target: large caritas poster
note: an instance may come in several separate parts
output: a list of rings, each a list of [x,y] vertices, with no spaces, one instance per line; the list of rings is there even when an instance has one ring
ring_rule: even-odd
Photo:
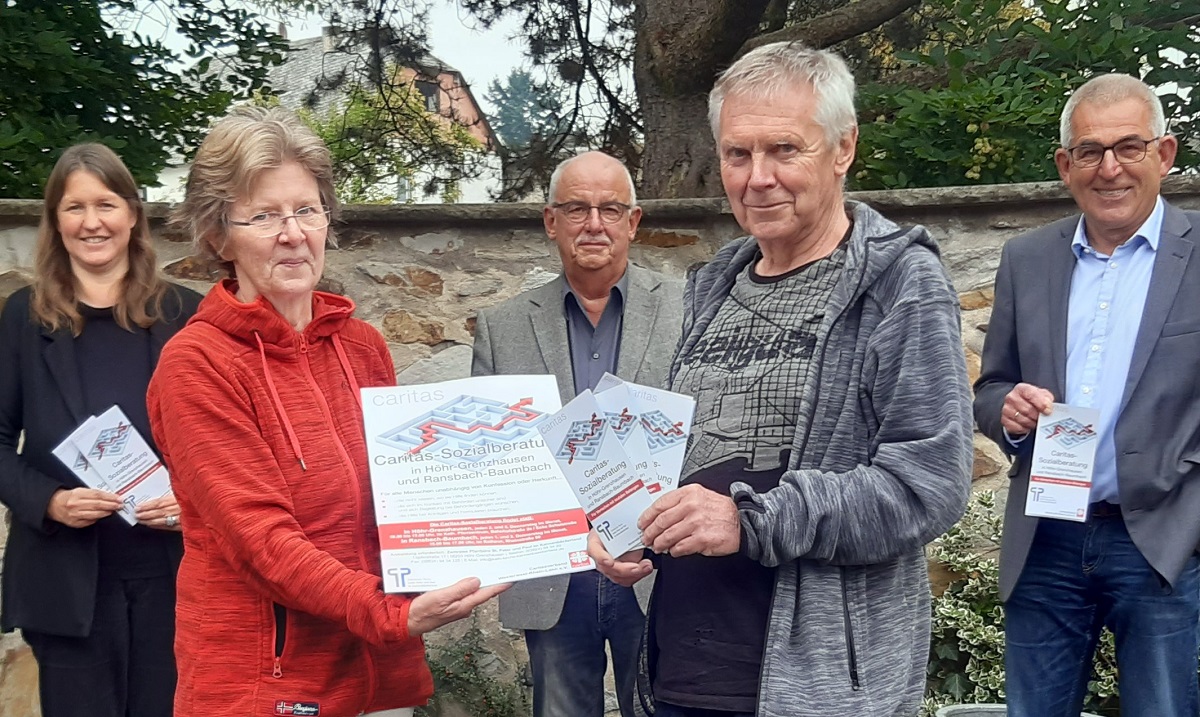
[[[509,376],[472,377],[426,385],[361,389],[375,511],[381,545],[384,589],[389,592],[420,592],[447,586],[465,577],[477,577],[485,585],[586,570],[595,567],[585,552],[588,527],[582,508],[558,468],[537,427],[561,406],[554,376]]]

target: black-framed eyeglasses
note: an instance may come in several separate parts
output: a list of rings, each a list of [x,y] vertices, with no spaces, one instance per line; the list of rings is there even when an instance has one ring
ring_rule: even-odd
[[[1093,142],[1084,142],[1066,149],[1073,163],[1079,167],[1086,168],[1097,166],[1102,163],[1105,155],[1110,149],[1113,153],[1115,158],[1120,164],[1134,164],[1143,160],[1151,143],[1161,140],[1162,136],[1149,139],[1143,139],[1136,137],[1125,138],[1113,144],[1105,145]]]
[[[551,204],[552,208],[563,213],[570,223],[582,223],[586,221],[593,209],[597,210],[601,221],[606,224],[615,224],[621,221],[633,207],[631,205],[619,202],[607,202],[597,205],[593,205],[580,201],[570,201]]]
[[[254,215],[244,222],[226,218],[229,225],[248,227],[259,237],[276,237],[284,231],[287,219],[294,219],[302,230],[313,231],[322,229],[328,226],[330,210],[322,206],[308,206],[299,208],[295,213],[288,215],[283,215],[277,212],[262,212]]]

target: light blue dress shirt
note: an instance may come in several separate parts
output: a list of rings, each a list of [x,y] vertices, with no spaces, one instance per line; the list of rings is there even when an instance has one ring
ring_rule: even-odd
[[[1060,399],[1069,405],[1094,408],[1099,411],[1098,436],[1093,483],[1090,494],[1090,501],[1119,502],[1114,433],[1157,252],[1164,214],[1164,205],[1160,196],[1152,213],[1131,238],[1106,257],[1092,248],[1087,238],[1084,218],[1079,220],[1071,247],[1077,258],[1070,285],[1067,334],[1066,395]]]

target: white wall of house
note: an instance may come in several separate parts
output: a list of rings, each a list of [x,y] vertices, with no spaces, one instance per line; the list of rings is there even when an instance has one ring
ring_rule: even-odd
[[[490,154],[486,159],[487,168],[479,177],[460,181],[461,196],[457,199],[459,203],[490,203],[492,195],[500,193],[502,179],[499,157]],[[189,164],[174,164],[164,169],[158,176],[159,187],[144,187],[145,201],[175,203],[183,200]],[[435,204],[443,202],[440,194],[425,196],[419,190],[429,178],[429,173],[418,172],[417,176],[407,189],[403,187],[394,189],[395,203]],[[393,193],[393,188],[388,186],[388,194]]]
[[[144,187],[142,192],[147,202],[158,202],[175,203],[183,200],[187,176],[190,164],[172,164],[160,172],[158,179],[159,187]]]

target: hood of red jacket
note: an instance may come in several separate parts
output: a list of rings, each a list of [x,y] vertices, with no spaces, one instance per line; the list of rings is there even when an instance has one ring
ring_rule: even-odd
[[[203,322],[213,325],[257,350],[258,344],[255,334],[261,339],[265,352],[273,357],[281,358],[298,355],[302,342],[311,343],[327,337],[340,330],[354,312],[355,304],[350,298],[324,292],[313,291],[312,321],[301,331],[297,331],[274,307],[265,297],[260,296],[253,302],[245,303],[236,298],[237,284],[236,279],[225,279],[214,286],[205,297],[189,323]]]

